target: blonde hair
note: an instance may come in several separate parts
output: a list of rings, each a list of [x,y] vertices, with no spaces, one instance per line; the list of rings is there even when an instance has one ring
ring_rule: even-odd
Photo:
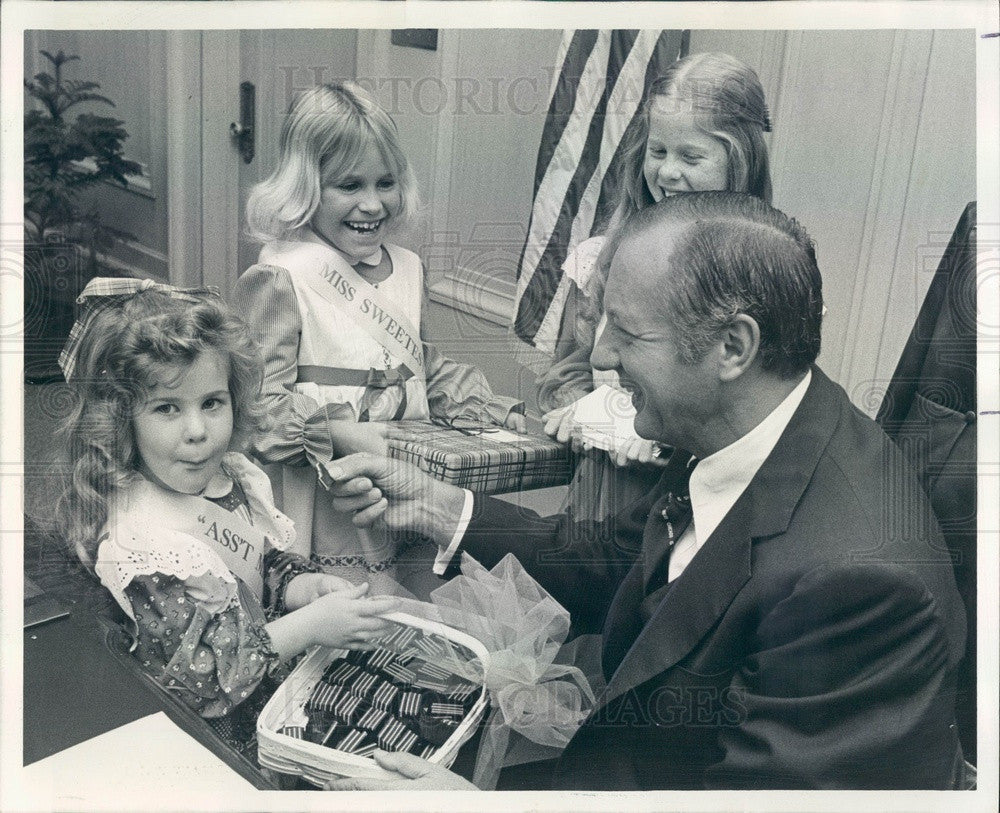
[[[708,52],[690,55],[674,62],[651,84],[637,127],[627,134],[620,167],[620,199],[606,232],[607,237],[596,262],[601,280],[605,280],[623,225],[639,211],[655,203],[644,177],[644,166],[650,123],[650,109],[658,99],[666,100],[674,110],[695,114],[697,126],[724,145],[727,155],[727,185],[724,191],[748,193],[770,204],[772,199],[769,153],[762,134],[771,131],[771,122],[763,90],[756,72],[741,61],[725,53]]]
[[[97,538],[108,517],[110,501],[117,490],[133,480],[140,462],[133,431],[133,413],[161,377],[176,365],[190,365],[204,351],[215,350],[226,355],[229,369],[228,386],[232,400],[233,426],[229,450],[244,449],[254,433],[267,427],[262,397],[263,365],[259,350],[246,329],[221,300],[212,296],[180,299],[157,290],[139,292],[116,306],[103,309],[89,326],[82,339],[72,380],[73,407],[61,430],[65,463],[62,493],[55,510],[55,531],[73,547],[83,564],[91,565],[96,551]]]
[[[399,188],[401,204],[397,219],[401,225],[416,210],[418,202],[415,178],[399,143],[397,129],[391,117],[357,83],[346,81],[314,87],[301,93],[293,103],[282,127],[278,164],[271,175],[252,189],[247,202],[247,232],[252,239],[264,243],[283,238],[310,222],[320,204],[322,185],[350,171],[373,144],[393,173]]]

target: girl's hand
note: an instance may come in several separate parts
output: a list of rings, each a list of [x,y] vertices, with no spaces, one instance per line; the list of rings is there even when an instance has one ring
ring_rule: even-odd
[[[285,594],[285,606],[290,611],[297,610],[311,603],[324,595],[352,589],[354,585],[345,579],[333,575],[321,573],[303,573],[296,576],[287,584]]]
[[[390,623],[380,616],[396,609],[398,602],[393,596],[364,597],[368,590],[367,583],[322,595],[295,613],[303,615],[302,622],[308,625],[308,632],[312,643],[337,648],[362,649],[368,648],[373,640],[388,631]]]
[[[522,414],[514,412],[510,412],[504,422],[503,427],[521,434],[525,434],[527,430],[526,417]]]
[[[574,419],[574,404],[551,410],[542,416],[544,423],[544,431],[556,440],[562,443],[569,443],[575,453],[579,453],[590,448],[581,440],[580,429]]]
[[[574,424],[573,415],[573,404],[563,407],[554,409],[541,415],[544,422],[544,431],[554,439],[562,443],[568,443],[572,436]]]

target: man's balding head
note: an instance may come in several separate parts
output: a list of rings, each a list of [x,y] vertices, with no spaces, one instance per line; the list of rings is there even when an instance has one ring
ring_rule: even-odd
[[[787,379],[804,373],[819,354],[822,307],[822,283],[812,242],[802,227],[793,219],[753,196],[724,192],[680,194],[641,211],[623,228],[618,248],[637,241],[649,252],[648,281],[659,299],[665,319],[672,324],[683,360],[692,363],[701,357],[714,338],[740,313],[753,318],[760,330],[759,364],[762,370]],[[657,257],[656,246],[661,235],[670,255]],[[629,285],[629,280],[611,280],[609,284]]]

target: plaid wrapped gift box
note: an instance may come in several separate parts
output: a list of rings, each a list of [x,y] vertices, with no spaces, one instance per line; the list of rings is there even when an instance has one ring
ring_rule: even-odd
[[[437,479],[481,493],[490,494],[504,493],[567,484],[572,476],[572,464],[567,447],[545,436],[533,435],[519,435],[505,430],[473,432],[415,421],[395,422],[398,436],[389,440],[390,456],[413,463]],[[493,439],[500,436],[505,440]]]

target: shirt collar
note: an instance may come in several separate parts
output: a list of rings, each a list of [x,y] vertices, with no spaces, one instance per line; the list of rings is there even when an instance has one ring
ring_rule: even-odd
[[[749,432],[729,445],[698,462],[691,475],[690,491],[695,529],[699,545],[704,542],[750,483],[777,443],[803,398],[811,380],[811,369],[803,379],[770,414]]]

